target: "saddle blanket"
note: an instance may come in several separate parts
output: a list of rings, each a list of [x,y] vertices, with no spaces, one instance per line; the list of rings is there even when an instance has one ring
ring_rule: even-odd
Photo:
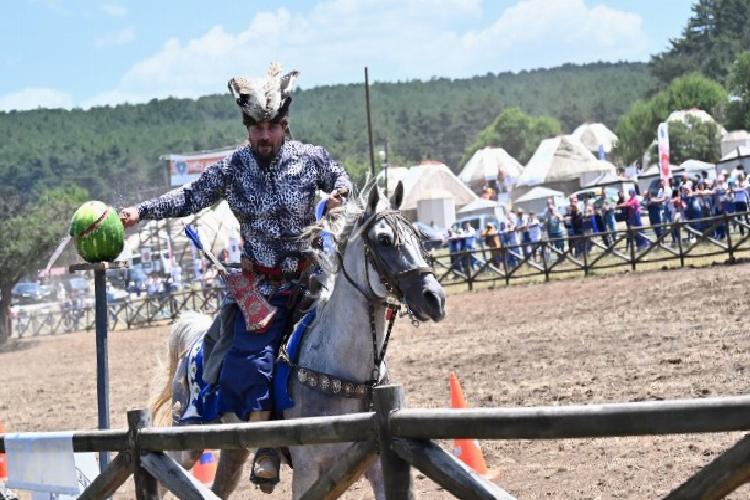
[[[204,349],[203,337],[199,337],[188,350],[187,363],[188,400],[186,408],[180,419],[180,423],[207,423],[216,421],[222,416],[219,410],[222,406],[221,401],[222,394],[215,384],[204,383],[203,376]],[[274,412],[278,414],[294,405],[289,394],[288,385],[291,368],[285,361],[279,360],[274,365],[272,384],[272,392]],[[287,343],[286,349],[288,357],[293,363],[297,358],[300,344],[305,332],[316,316],[313,309],[305,315],[297,324]]]

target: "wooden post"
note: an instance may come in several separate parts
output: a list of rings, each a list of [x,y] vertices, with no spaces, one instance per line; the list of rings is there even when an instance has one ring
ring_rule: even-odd
[[[153,452],[144,454],[140,458],[142,467],[148,470],[151,475],[158,478],[161,483],[179,499],[188,500],[219,500],[219,497],[179,465],[170,457],[160,452]]]
[[[590,236],[584,234],[583,239],[583,259],[584,275],[585,277],[589,275],[588,260],[588,252],[590,240]]]
[[[133,461],[134,472],[135,492],[137,500],[158,500],[158,489],[156,479],[147,472],[141,465],[141,450],[137,435],[139,430],[150,425],[150,418],[145,410],[131,410],[127,414],[129,439]]]
[[[466,249],[462,253],[462,263],[464,264],[464,268],[466,272],[468,288],[469,292],[473,290],[473,277],[472,254],[470,250]]]
[[[677,222],[673,224],[677,227],[677,237],[680,262],[681,268],[684,268],[684,256],[682,242],[682,222]]]
[[[630,241],[630,261],[632,270],[634,271],[636,270],[635,249],[636,241],[635,236],[635,232],[632,227],[627,228],[628,233],[628,237]]]
[[[683,500],[699,498],[704,499],[718,499],[723,498],[750,480],[750,436],[745,436],[742,440],[703,468],[687,481],[669,494],[666,498],[670,500]]]
[[[550,276],[550,272],[548,260],[548,255],[547,255],[549,243],[548,241],[541,241],[541,252],[542,256],[543,266],[545,277],[545,282],[549,282]]]
[[[349,486],[355,482],[369,467],[377,457],[376,442],[372,440],[353,444],[344,452],[335,461],[302,496],[299,500],[317,500],[321,499],[328,500],[339,498]]]
[[[730,222],[729,224],[730,219],[727,213],[724,213],[723,216],[727,240],[728,254],[728,259],[730,263],[735,263],[734,253],[734,249],[732,243],[731,233],[730,226]]]
[[[430,441],[417,440],[398,438],[393,438],[392,445],[396,453],[455,496],[463,500],[511,500],[515,498],[504,490],[491,482],[483,478],[465,464]]]
[[[373,396],[380,450],[380,456],[384,479],[385,496],[387,500],[404,500],[413,498],[411,473],[409,464],[395,453],[391,448],[390,415],[392,411],[401,409],[404,402],[403,388],[399,385],[376,386],[373,392]]]
[[[133,470],[132,457],[130,452],[121,452],[115,458],[101,474],[95,478],[78,498],[80,500],[95,500],[110,497],[127,479],[132,474]]]
[[[503,268],[506,287],[507,286],[509,285],[509,278],[507,260],[507,248],[503,243],[501,246],[501,255],[503,264]]]

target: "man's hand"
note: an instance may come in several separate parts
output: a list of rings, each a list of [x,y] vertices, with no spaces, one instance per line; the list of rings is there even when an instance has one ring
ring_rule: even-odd
[[[344,198],[348,195],[348,192],[344,190],[340,191],[341,190],[335,190],[331,192],[327,201],[327,209],[328,211],[342,206],[344,202]]]
[[[119,216],[125,228],[131,227],[137,224],[140,220],[138,211],[136,207],[127,207],[120,210]]]

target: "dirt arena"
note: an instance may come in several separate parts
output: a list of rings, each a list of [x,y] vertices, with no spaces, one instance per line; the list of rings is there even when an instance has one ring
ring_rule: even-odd
[[[582,279],[449,295],[447,320],[439,324],[424,324],[415,329],[405,321],[397,323],[388,356],[394,380],[404,384],[409,407],[448,407],[448,374],[454,369],[472,406],[519,406],[584,404],[747,394],[749,382],[744,373],[750,364],[750,345],[746,299],[750,277],[750,264],[727,267],[693,269]],[[482,445],[488,464],[498,476],[498,483],[518,498],[657,498],[665,495],[742,436],[733,434],[543,441],[484,441]],[[8,431],[43,431],[96,428],[95,342],[93,332],[12,342],[0,352],[3,380],[0,386],[0,415]],[[162,354],[168,327],[110,334],[111,414],[113,427],[125,427],[126,410],[145,406],[157,355]],[[418,473],[415,482],[421,498],[452,498],[446,492]],[[371,498],[365,482],[359,481],[344,498]],[[271,498],[289,498],[289,469],[283,470],[283,484]],[[235,498],[259,497],[245,480]],[[133,498],[132,482],[122,488],[116,498]],[[731,498],[750,498],[750,488],[744,487]]]

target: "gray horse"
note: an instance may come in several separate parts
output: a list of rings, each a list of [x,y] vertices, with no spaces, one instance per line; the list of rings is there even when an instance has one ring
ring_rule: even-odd
[[[384,343],[386,329],[385,310],[394,299],[400,300],[415,319],[441,321],[444,316],[445,294],[424,259],[419,233],[398,211],[403,193],[400,182],[391,200],[384,199],[376,187],[369,190],[366,203],[351,201],[336,219],[339,223],[337,228],[326,227],[336,240],[335,252],[318,252],[318,261],[324,272],[320,278],[322,293],[315,306],[316,314],[301,343],[295,368],[290,378],[289,391],[295,405],[283,413],[285,418],[338,415],[369,410],[368,397],[344,397],[337,394],[348,381],[357,381],[345,389],[355,392],[372,380],[374,373],[384,374],[373,365]],[[187,393],[185,354],[192,344],[205,333],[211,323],[208,317],[193,312],[176,322],[169,338],[168,379],[160,394],[154,398],[151,408],[156,423],[165,424],[170,418],[164,415],[165,403],[172,399],[173,418],[179,418],[186,405]],[[343,444],[290,447],[293,469],[293,498],[299,498],[350,445]],[[239,483],[242,467],[249,454],[249,449],[222,450],[212,490],[220,497],[227,498]],[[375,461],[366,474],[378,499],[384,498],[380,461]],[[192,450],[172,455],[183,467],[190,468],[201,450]],[[323,379],[329,391],[320,391]]]

